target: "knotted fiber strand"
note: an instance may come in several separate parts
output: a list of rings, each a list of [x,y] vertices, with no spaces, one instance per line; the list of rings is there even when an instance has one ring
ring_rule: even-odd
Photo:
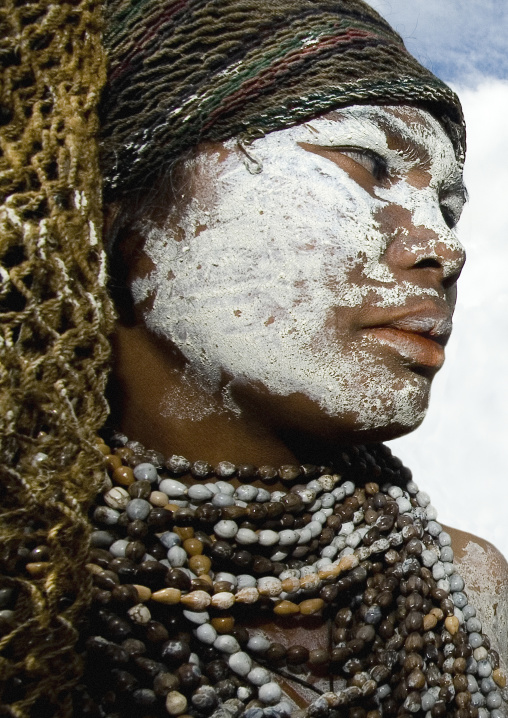
[[[100,4],[91,0],[64,2],[3,0],[0,9],[0,202],[0,459],[0,539],[1,587],[14,588],[17,594],[14,627],[0,639],[0,700],[2,716],[56,715],[54,705],[60,703],[58,715],[71,715],[68,689],[80,671],[73,649],[76,639],[75,621],[89,600],[90,586],[84,567],[88,546],[87,507],[103,481],[103,471],[94,436],[108,413],[104,397],[105,372],[110,350],[106,336],[112,326],[112,311],[105,289],[104,259],[101,242],[100,188],[96,141],[98,126],[96,107],[105,77],[105,59],[100,40]],[[31,567],[34,574],[17,575],[17,557],[43,543],[48,547],[48,561]]]

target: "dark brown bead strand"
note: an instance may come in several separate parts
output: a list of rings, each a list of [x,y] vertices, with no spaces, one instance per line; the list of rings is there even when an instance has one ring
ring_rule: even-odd
[[[247,573],[256,578],[282,575],[287,569],[315,565],[322,549],[332,545],[346,521],[355,521],[354,531],[366,527],[356,551],[367,551],[358,566],[321,581],[316,589],[302,591],[299,600],[322,601],[316,620],[331,621],[330,644],[309,650],[297,644],[287,646],[274,642],[251,658],[275,674],[280,671],[286,681],[303,680],[308,671],[330,676],[335,694],[350,718],[414,715],[427,688],[435,686],[441,691],[430,715],[478,718],[467,688],[467,663],[472,651],[462,626],[453,636],[444,627],[444,619],[455,612],[449,592],[437,587],[430,570],[420,564],[421,551],[436,544],[422,520],[423,512],[401,513],[389,487],[406,485],[411,477],[385,447],[351,447],[337,461],[337,467],[254,467],[220,464],[216,468],[174,457],[165,462],[133,441],[118,454],[124,464],[135,468],[152,456],[162,478],[174,476],[188,484],[192,480],[232,474],[233,468],[241,481],[263,476],[269,482],[283,473],[292,489],[276,501],[220,508],[206,502],[196,507],[153,507],[145,521],[132,521],[120,510],[117,524],[105,527],[115,539],[128,539],[124,558],[113,558],[106,549],[94,549],[89,560],[99,568],[93,579],[109,587],[95,586],[90,624],[96,635],[87,641],[87,701],[95,701],[103,713],[129,718],[143,710],[155,718],[166,716],[165,701],[170,692],[183,695],[189,715],[208,717],[226,700],[238,701],[239,689],[246,705],[237,716],[243,716],[257,690],[229,668],[229,657],[212,645],[198,642],[190,611],[182,605],[165,605],[165,590],[171,591],[167,598],[197,592],[208,597],[236,594],[232,582],[212,578],[219,570],[236,575]],[[286,560],[272,560],[273,546],[242,546],[233,539],[224,540],[212,535],[215,524],[224,518],[252,530],[298,530],[313,521],[312,508],[298,496],[302,481],[336,472],[355,484],[354,492],[335,503],[319,534],[306,544],[290,547]],[[219,636],[235,638],[241,650],[249,653],[251,611],[270,612],[280,599],[261,596],[254,606],[235,604],[226,611],[209,608],[210,622]],[[176,532],[183,544],[187,538],[199,538],[191,546],[211,563],[211,574],[190,579],[184,570],[163,565],[166,548],[158,539],[165,531]],[[129,616],[136,589],[132,584],[140,584],[146,615],[139,624]],[[142,480],[129,485],[129,497],[142,498],[158,486]],[[331,711],[317,701],[303,714],[308,718],[328,718]],[[423,618],[435,607],[443,612],[433,631],[424,631]],[[115,671],[113,684],[97,673],[105,658]],[[387,536],[391,545],[370,556],[368,552]],[[275,718],[290,718],[276,707],[269,708]],[[497,664],[494,653],[488,657],[493,667]],[[108,516],[96,511],[98,522]],[[156,592],[157,600],[150,599],[150,589]],[[160,561],[145,560],[146,553]],[[190,658],[197,653],[199,663]],[[485,636],[484,647],[491,648]]]

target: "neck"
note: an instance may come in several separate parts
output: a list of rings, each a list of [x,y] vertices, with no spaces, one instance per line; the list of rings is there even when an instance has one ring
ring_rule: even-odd
[[[226,406],[221,392],[207,392],[185,369],[184,361],[140,326],[127,327],[119,324],[113,343],[115,362],[113,378],[110,389],[110,398],[112,406],[112,421],[114,426],[135,440],[166,455],[180,454],[192,461],[200,459],[215,464],[226,459],[236,464],[251,463],[257,466],[268,464],[298,464],[302,460],[292,446],[256,416],[248,416],[236,413]]]

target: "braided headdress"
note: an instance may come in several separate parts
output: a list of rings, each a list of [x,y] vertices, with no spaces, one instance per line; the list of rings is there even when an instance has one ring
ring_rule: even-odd
[[[108,414],[104,396],[113,313],[107,293],[101,234],[101,177],[98,161],[98,102],[105,79],[106,62],[101,39],[101,8],[98,1],[3,0],[0,9],[0,195],[0,420],[1,424],[0,603],[0,701],[3,715],[19,716],[71,715],[70,689],[81,671],[74,649],[77,636],[76,623],[89,601],[90,586],[85,569],[89,532],[87,511],[103,480],[102,463],[94,438]],[[401,39],[374,11],[359,0],[112,0],[106,8],[105,44],[110,61],[110,79],[102,107],[102,159],[107,197],[115,198],[140,187],[201,138],[222,139],[246,132],[262,133],[293,124],[325,111],[352,103],[406,103],[428,108],[443,124],[462,160],[465,140],[460,105],[451,91],[407,54]],[[15,610],[3,610],[8,597],[15,599]]]

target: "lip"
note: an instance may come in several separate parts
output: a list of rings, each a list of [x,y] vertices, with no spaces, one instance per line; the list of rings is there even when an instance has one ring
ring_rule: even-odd
[[[425,303],[424,305],[414,309],[402,308],[396,309],[387,314],[385,310],[380,312],[378,317],[372,316],[367,324],[363,326],[364,335],[393,350],[412,364],[437,370],[443,365],[445,356],[444,348],[451,334],[452,324],[451,314],[449,310],[434,304]]]

